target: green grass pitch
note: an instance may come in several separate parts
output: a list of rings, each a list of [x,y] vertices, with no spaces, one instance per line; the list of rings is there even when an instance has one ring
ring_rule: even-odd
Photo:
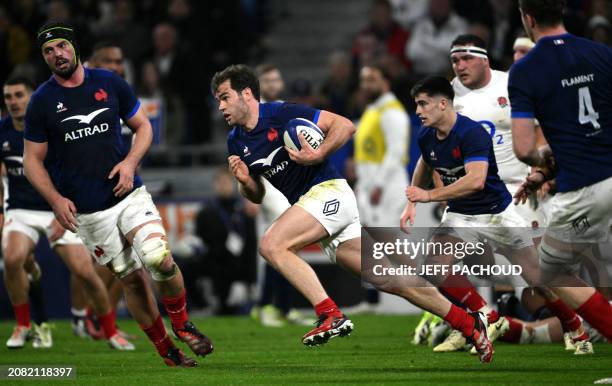
[[[355,331],[350,337],[335,339],[325,346],[309,348],[303,346],[299,340],[308,327],[264,328],[248,318],[223,318],[219,317],[196,319],[196,324],[212,338],[215,344],[215,353],[205,359],[198,359],[199,367],[192,369],[167,368],[154,351],[152,346],[133,321],[119,321],[122,328],[140,337],[134,341],[138,350],[128,353],[112,351],[103,341],[88,341],[73,337],[68,321],[55,322],[54,347],[49,350],[34,350],[29,343],[25,349],[8,351],[3,344],[13,328],[11,322],[0,322],[0,336],[3,340],[0,349],[0,365],[76,365],[77,379],[57,381],[10,381],[14,384],[48,385],[53,383],[120,386],[124,385],[255,384],[314,385],[319,384],[475,385],[533,384],[538,385],[593,384],[594,380],[612,376],[612,344],[595,344],[596,355],[579,357],[563,350],[562,343],[543,345],[513,345],[498,343],[493,363],[486,365],[480,364],[477,358],[465,352],[442,354],[434,354],[429,347],[410,345],[408,337],[419,317],[363,315],[354,317]],[[8,382],[0,379],[0,384]]]

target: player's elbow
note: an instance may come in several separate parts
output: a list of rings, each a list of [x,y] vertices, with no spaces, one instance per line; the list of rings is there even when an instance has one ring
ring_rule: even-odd
[[[517,158],[518,159],[522,162],[527,163],[531,158],[530,150],[523,146],[518,145],[516,142],[513,147],[514,152]]]
[[[474,192],[482,191],[485,187],[486,180],[486,176],[477,176],[477,177],[473,179],[473,182],[471,187]]]

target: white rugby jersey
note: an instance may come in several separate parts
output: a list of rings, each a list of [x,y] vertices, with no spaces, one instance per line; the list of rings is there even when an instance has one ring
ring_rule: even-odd
[[[512,194],[524,180],[529,171],[529,167],[517,159],[513,151],[511,128],[511,112],[507,88],[508,76],[506,72],[491,70],[491,80],[485,87],[474,90],[465,87],[458,78],[454,78],[452,83],[455,94],[454,103],[455,110],[459,113],[480,122],[491,135],[497,164],[499,171],[499,175]]]

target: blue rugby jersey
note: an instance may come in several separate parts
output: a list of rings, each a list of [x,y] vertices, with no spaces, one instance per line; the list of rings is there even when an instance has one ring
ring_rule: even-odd
[[[0,158],[6,169],[7,173],[7,186],[4,191],[8,191],[8,196],[6,209],[23,209],[32,210],[51,211],[50,207],[44,199],[29,182],[26,177],[23,170],[23,153],[24,147],[23,136],[23,132],[15,130],[12,119],[10,116],[0,121]]]
[[[283,136],[286,125],[293,118],[304,118],[317,123],[320,110],[305,106],[283,102],[259,103],[259,119],[256,127],[251,132],[240,126],[233,127],[228,136],[227,142],[229,154],[239,156],[248,167],[250,175],[254,177],[261,176],[267,179],[274,186],[285,195],[291,204],[297,202],[300,196],[307,192],[313,186],[331,179],[338,179],[342,177],[327,159],[316,165],[301,165],[291,160],[287,152],[284,148]]]
[[[121,78],[109,71],[94,69],[85,69],[85,80],[80,86],[72,88],[63,87],[52,77],[37,89],[31,98],[26,115],[25,138],[36,143],[48,142],[49,154],[54,160],[57,171],[56,187],[61,194],[74,202],[78,213],[92,213],[110,208],[127,196],[115,197],[112,191],[119,180],[119,174],[109,181],[108,176],[114,166],[125,159],[131,147],[122,137],[120,119],[127,121],[138,111],[139,102],[130,86]],[[142,185],[141,177],[134,175],[134,190]]]
[[[448,211],[467,215],[494,214],[502,212],[510,203],[512,198],[505,185],[498,176],[498,171],[490,135],[481,124],[457,113],[457,120],[447,137],[441,140],[436,137],[437,130],[432,127],[423,127],[419,135],[418,142],[424,161],[439,173],[445,186],[449,185],[466,175],[465,164],[476,161],[488,161],[488,169],[484,189],[468,196],[448,201]]]
[[[508,86],[513,118],[537,118],[554,155],[557,166],[557,191],[562,192],[572,191],[612,177],[612,48],[569,34],[541,38],[532,50],[511,68]]]

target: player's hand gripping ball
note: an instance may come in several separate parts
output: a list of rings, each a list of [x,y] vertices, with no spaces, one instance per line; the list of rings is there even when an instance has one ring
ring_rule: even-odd
[[[302,148],[299,140],[298,135],[302,134],[307,143],[315,150],[319,148],[325,137],[322,131],[315,123],[303,118],[295,118],[288,122],[283,136],[284,144],[289,148],[293,150],[298,151]]]

